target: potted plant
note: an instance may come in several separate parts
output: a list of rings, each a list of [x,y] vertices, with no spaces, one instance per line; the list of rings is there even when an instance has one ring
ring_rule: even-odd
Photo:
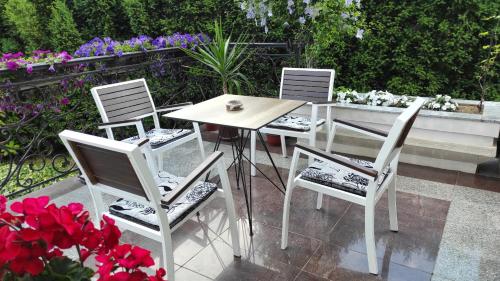
[[[195,50],[187,49],[183,49],[187,55],[204,65],[206,67],[190,66],[198,73],[211,77],[216,77],[221,81],[222,94],[242,94],[243,86],[246,86],[247,90],[251,90],[252,87],[247,77],[241,72],[241,68],[248,59],[250,55],[248,52],[248,45],[244,44],[249,37],[245,34],[240,35],[236,41],[231,44],[231,35],[225,37],[220,20],[214,22],[214,28],[215,34],[213,40],[209,43],[198,45]],[[233,138],[238,136],[238,132],[236,128],[232,128],[222,127],[220,131],[222,138],[228,139]]]
[[[54,204],[49,204],[50,198],[46,196],[35,198],[27,198],[20,202],[15,202],[11,204],[12,213],[6,211],[7,199],[0,194],[0,280],[9,281],[24,280],[43,281],[48,280],[55,281],[126,280],[149,281],[163,281],[166,273],[164,269],[158,269],[155,275],[148,276],[143,269],[153,266],[154,262],[149,251],[136,246],[119,243],[121,233],[111,218],[104,216],[99,227],[95,227],[87,212],[80,203],[71,203],[66,206],[58,207]],[[65,251],[73,247],[78,255],[78,260],[73,260],[65,255]],[[89,257],[95,257],[97,272],[84,264],[89,261]]]

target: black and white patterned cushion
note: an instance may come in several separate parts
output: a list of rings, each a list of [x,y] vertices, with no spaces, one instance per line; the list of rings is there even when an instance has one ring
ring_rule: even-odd
[[[366,197],[368,183],[368,179],[353,173],[345,169],[342,169],[340,165],[333,166],[333,163],[316,160],[313,164],[301,172],[301,179],[307,180],[313,182],[359,195]],[[349,158],[339,155],[335,155],[348,159],[368,168],[373,168],[373,162],[362,160],[354,158]],[[390,166],[387,166],[383,171],[381,176],[379,176],[377,182],[379,188],[381,185],[391,171]]]
[[[200,181],[187,193],[177,200],[175,204],[163,207],[168,217],[171,228],[183,219],[193,210],[212,195],[217,190],[217,185],[213,183],[205,182]],[[111,214],[124,218],[154,229],[159,230],[158,218],[154,209],[148,206],[132,201],[121,198],[112,203],[108,208]],[[155,178],[160,194],[164,196],[176,188],[184,178],[175,176],[166,172],[162,171]]]
[[[147,132],[146,131],[146,136],[149,140],[150,145],[154,148],[159,147],[169,142],[189,134],[194,132],[192,130],[186,129],[153,129]],[[134,136],[123,140],[124,142],[133,143],[140,139],[139,136]]]
[[[311,119],[307,117],[287,115],[285,115],[268,124],[267,127],[274,128],[284,129],[298,131],[309,131],[311,128]],[[318,119],[316,125],[319,126],[325,123],[325,119]]]

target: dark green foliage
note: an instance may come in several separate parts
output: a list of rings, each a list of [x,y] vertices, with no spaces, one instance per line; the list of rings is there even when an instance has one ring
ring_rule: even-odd
[[[333,14],[344,1],[340,0],[317,0],[316,4],[322,8],[319,17],[302,25],[298,23],[298,16],[302,14],[300,1],[296,1],[297,12],[290,16],[286,10],[287,1],[269,0],[273,13],[268,23],[269,29],[268,34],[252,20],[248,20],[236,0],[90,0],[55,1],[60,5],[66,1],[71,13],[63,8],[56,17],[52,15],[53,0],[0,0],[0,33],[0,48],[3,52],[12,51],[27,51],[38,48],[66,49],[72,54],[78,44],[98,36],[122,40],[141,34],[153,36],[170,34],[175,32],[190,33],[205,32],[213,35],[213,19],[221,19],[224,29],[236,36],[247,32],[253,41],[282,42],[298,40],[309,44],[304,66],[328,67],[337,69],[336,85],[345,86],[359,90],[386,89],[396,94],[431,96],[437,94],[449,94],[456,98],[478,99],[480,91],[477,75],[480,70],[479,62],[485,59],[486,55],[481,46],[488,44],[487,39],[478,35],[483,31],[492,30],[491,21],[481,20],[500,11],[500,2],[483,0],[449,0],[386,1],[362,0],[361,18],[367,26],[364,38],[360,40],[339,32],[344,27]],[[486,100],[500,100],[498,76],[493,75]],[[498,61],[491,71],[498,72]],[[72,23],[71,16],[76,24],[76,32]]]
[[[315,48],[315,58],[318,66],[336,67],[338,74],[337,84],[360,90],[385,89],[397,94],[428,96],[439,94],[449,94],[456,98],[478,98],[479,90],[476,78],[477,64],[481,59],[479,50],[483,44],[479,35],[482,29],[480,19],[488,14],[498,11],[498,4],[493,1],[460,0],[448,1],[439,0],[427,1],[384,1],[364,0],[362,9],[371,32],[361,40],[354,38],[343,38],[328,45]],[[330,36],[320,27],[321,34],[315,34],[316,38]],[[323,25],[325,20],[320,18],[316,25]]]
[[[14,27],[17,33],[24,44],[27,50],[33,50],[39,48],[42,44],[43,38],[43,34],[40,28],[40,23],[35,6],[29,0],[9,0],[5,2],[4,9],[4,16],[10,25]]]
[[[130,28],[120,0],[74,0],[70,8],[73,12],[74,18],[81,33],[85,40],[89,40],[95,37],[111,37],[115,39],[122,39],[130,36]]]
[[[149,18],[146,10],[145,1],[141,0],[123,0],[122,3],[124,10],[128,17],[131,30],[133,33],[138,35],[145,34],[150,34],[150,23],[148,19]]]
[[[71,13],[63,0],[56,0],[53,4],[51,11],[51,15],[50,19],[48,23],[48,30],[50,35],[49,40],[51,45],[55,51],[70,50],[75,50],[82,42],[82,40],[79,32],[77,29]]]

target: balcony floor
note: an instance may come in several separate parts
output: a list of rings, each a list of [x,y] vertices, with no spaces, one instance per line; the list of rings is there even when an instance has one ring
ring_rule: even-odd
[[[290,225],[289,246],[284,252],[280,247],[283,196],[261,176],[253,177],[254,223],[255,235],[251,238],[248,233],[248,224],[242,190],[236,190],[234,169],[230,173],[239,221],[242,252],[241,260],[233,258],[225,208],[222,200],[218,198],[174,233],[176,280],[440,280],[500,280],[500,234],[500,193],[489,190],[499,190],[500,182],[470,176],[468,181],[457,180],[460,175],[444,175],[433,171],[402,165],[397,181],[398,199],[399,233],[389,231],[386,194],[379,202],[376,209],[376,229],[377,253],[380,270],[379,276],[369,275],[364,240],[363,209],[344,201],[325,197],[321,211],[315,210],[315,193],[298,188],[293,193]],[[80,202],[93,212],[93,206],[87,189],[75,177],[30,195],[48,194],[56,204]],[[166,170],[178,175],[187,175],[201,160],[194,142],[168,153],[165,164]],[[157,262],[160,261],[161,244],[125,230],[121,241],[139,245],[151,250]],[[273,158],[280,168],[282,175],[286,180],[290,159],[273,153]],[[274,174],[263,152],[258,150],[257,161],[269,176]],[[223,144],[220,149],[225,152],[226,163],[230,163],[231,149],[229,145]],[[205,142],[207,151],[213,150],[213,142]],[[464,186],[472,183],[485,188],[479,189]],[[187,162],[172,162],[167,159],[183,159]]]

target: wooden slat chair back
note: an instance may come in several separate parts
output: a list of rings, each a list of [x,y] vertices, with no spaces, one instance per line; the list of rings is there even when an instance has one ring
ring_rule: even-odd
[[[131,193],[141,197],[148,198],[143,186],[137,175],[137,173],[126,153],[102,148],[79,142],[68,140],[68,144],[75,155],[75,157],[82,167],[82,173],[84,173],[92,185],[98,185],[109,186],[118,189],[123,192]]]
[[[95,94],[101,102],[101,106],[99,109],[104,122],[113,122],[122,121],[154,113],[154,104],[150,96],[146,83],[144,79],[139,79],[117,84],[95,88]]]
[[[388,193],[388,203],[390,228],[393,232],[398,230],[396,199],[396,183],[398,163],[401,150],[411,128],[416,119],[420,109],[426,101],[422,98],[418,98],[397,117],[392,127],[388,133],[343,121],[335,119],[331,128],[327,143],[326,152],[310,146],[300,144],[296,145],[291,163],[284,205],[282,237],[282,249],[287,248],[291,196],[294,188],[298,186],[318,192],[316,209],[320,209],[322,205],[323,194],[355,203],[364,207],[365,236],[369,269],[370,273],[377,274],[379,270],[376,253],[375,226],[375,206],[387,189]],[[331,153],[336,127],[341,127],[384,141],[374,163],[357,159],[352,159]],[[311,165],[296,176],[298,161],[302,153],[319,161]]]
[[[217,196],[224,198],[226,207],[233,248],[233,253],[235,257],[241,256],[239,238],[233,199],[228,176],[223,161],[222,152],[215,152],[194,170],[171,192],[162,196],[153,175],[148,167],[146,158],[151,156],[147,152],[145,158],[140,145],[144,145],[147,141],[143,141],[138,145],[108,139],[72,131],[66,130],[59,134],[62,141],[79,168],[89,188],[96,212],[96,221],[100,220],[102,215],[106,215],[114,219],[119,228],[127,229],[162,243],[162,251],[163,265],[166,269],[168,280],[175,281],[174,259],[171,233],[189,219]],[[222,188],[217,190],[196,208],[187,210],[183,219],[172,226],[166,211],[162,205],[174,206],[181,197],[185,195],[205,177],[210,170],[217,168]],[[153,208],[158,218],[159,230],[148,227],[128,219],[114,215],[106,210],[102,193],[106,193],[118,197],[133,201]]]
[[[176,133],[172,130],[164,130],[161,128],[158,113],[176,110],[188,106],[193,106],[190,102],[186,103],[156,107],[153,100],[145,79],[144,78],[117,83],[105,85],[92,88],[91,92],[103,122],[98,128],[105,129],[108,139],[114,139],[113,128],[136,125],[138,138],[149,138],[154,139],[154,135],[158,134],[159,140],[165,140],[152,149],[152,153],[157,157],[156,161],[149,159],[152,169],[163,170],[163,152],[191,140],[197,139],[201,154],[203,160],[205,156],[204,148],[198,123],[193,122],[194,134],[187,130],[179,130],[183,132],[177,137],[173,137]],[[154,124],[154,130],[147,132],[145,131],[142,123],[142,118],[152,117]],[[168,138],[169,131],[172,136],[170,141]]]
[[[331,69],[295,68],[283,68],[282,72],[279,99],[285,99],[307,101],[311,108],[310,123],[309,130],[305,131],[300,131],[269,126],[260,129],[261,133],[279,135],[281,140],[282,153],[283,157],[287,157],[286,141],[285,137],[307,138],[309,145],[315,146],[316,142],[316,133],[322,130],[324,126],[329,130],[332,117],[331,108],[333,96],[333,91],[335,75],[335,70]],[[252,157],[251,161],[255,164],[256,133],[252,131],[251,141]],[[320,107],[326,107],[326,118],[323,125],[316,125],[321,118],[318,116]],[[256,176],[256,169],[252,165],[251,170],[251,176]]]
[[[309,69],[283,68],[280,94],[280,98],[285,99],[298,100],[316,103],[326,103],[331,101],[333,94],[334,72],[333,70]]]
[[[397,117],[387,136],[387,137],[375,161],[374,169],[380,172],[388,165],[391,163],[395,163],[393,166],[397,164],[401,150],[406,139],[413,124],[416,119],[421,108],[425,102],[425,99],[421,98],[417,98],[406,110]]]

